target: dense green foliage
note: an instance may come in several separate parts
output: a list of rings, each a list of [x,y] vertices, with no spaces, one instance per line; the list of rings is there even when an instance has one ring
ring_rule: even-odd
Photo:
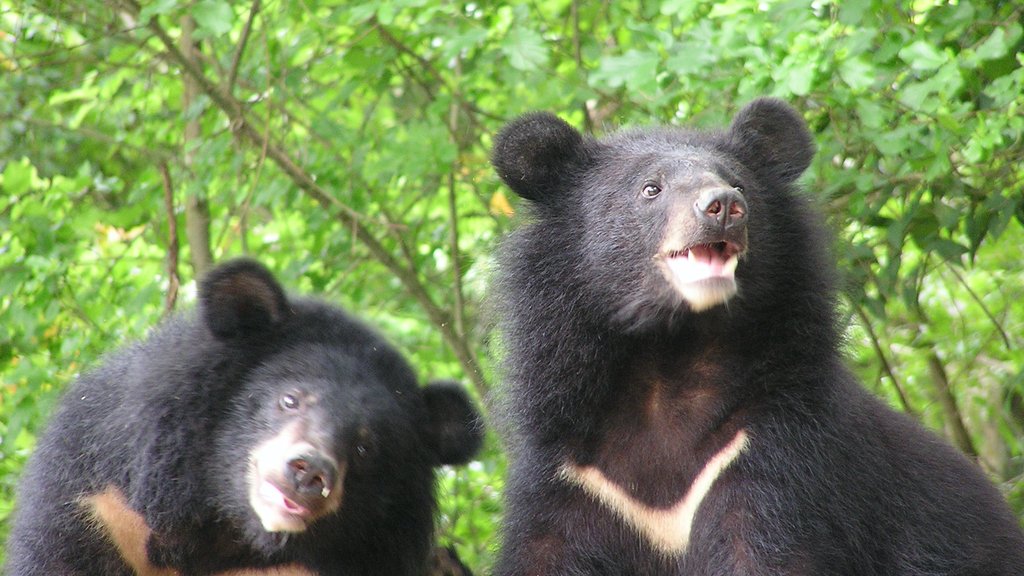
[[[777,95],[804,111],[820,148],[805,183],[825,207],[837,231],[836,252],[847,278],[850,360],[868,385],[976,457],[1024,516],[1024,264],[1018,254],[1024,239],[1024,8],[1019,2],[836,0],[667,0],[494,2],[209,0],[99,1],[12,0],[0,7],[0,538],[5,534],[16,478],[63,385],[107,350],[142,334],[172,307],[191,305],[195,275],[213,260],[249,253],[266,262],[291,287],[343,304],[382,328],[409,355],[424,377],[457,377],[484,399],[500,377],[494,373],[485,296],[492,248],[514,221],[515,200],[507,197],[486,162],[491,136],[505,120],[529,109],[551,109],[586,131],[601,133],[623,124],[676,123],[717,126],[756,95]],[[504,462],[499,441],[493,436],[483,457],[470,468],[445,472],[441,541],[455,543],[465,560],[486,574],[496,540]]]

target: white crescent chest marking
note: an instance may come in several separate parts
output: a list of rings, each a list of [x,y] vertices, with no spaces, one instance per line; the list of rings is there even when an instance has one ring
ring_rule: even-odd
[[[683,554],[687,549],[694,519],[698,508],[718,477],[747,448],[748,440],[746,432],[741,429],[729,443],[713,456],[695,478],[687,494],[669,509],[654,508],[637,501],[595,467],[566,464],[561,469],[562,478],[579,487],[616,514],[658,550],[667,555]]]

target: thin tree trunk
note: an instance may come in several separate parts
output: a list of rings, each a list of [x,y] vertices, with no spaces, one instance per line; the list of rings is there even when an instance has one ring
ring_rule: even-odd
[[[937,398],[943,410],[947,428],[955,445],[974,460],[978,460],[978,453],[974,446],[952,392],[945,368],[938,356],[931,350],[927,355],[927,362],[934,386]]]
[[[213,263],[212,249],[210,243],[210,215],[207,200],[201,191],[187,193],[185,201],[185,230],[191,256],[191,264],[196,278],[202,277],[209,270]],[[184,152],[183,163],[187,174],[191,174],[194,162],[194,148],[200,137],[201,125],[198,117],[187,120],[184,130],[182,147]],[[182,52],[185,58],[199,66],[197,55],[198,49],[192,39],[195,23],[191,16],[185,15],[182,19]],[[184,86],[182,104],[183,111],[188,111],[202,90],[195,78],[188,74],[182,74]]]
[[[165,304],[165,315],[169,315],[175,308],[180,285],[179,266],[179,246],[177,224],[177,217],[174,204],[173,186],[169,167],[164,161],[160,166],[164,191],[164,200],[168,221],[168,247],[166,267],[168,278],[168,286]]]

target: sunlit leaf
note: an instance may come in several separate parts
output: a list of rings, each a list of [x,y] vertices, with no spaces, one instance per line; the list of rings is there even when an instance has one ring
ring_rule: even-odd
[[[511,66],[519,70],[528,71],[540,68],[546,65],[548,57],[546,44],[540,34],[531,29],[523,27],[515,27],[507,35],[502,45],[502,50],[509,59]]]
[[[1022,34],[1022,26],[1018,23],[1013,23],[1007,28],[996,28],[977,48],[975,52],[976,56],[982,60],[993,60],[1001,58],[1007,54],[1011,48],[1015,46],[1020,39]]]
[[[917,40],[899,51],[899,58],[910,65],[912,69],[919,70],[933,70],[945,63],[948,59],[946,54],[941,50],[927,41],[921,40]]]
[[[204,35],[216,37],[226,34],[230,31],[235,17],[230,3],[226,0],[199,0],[191,10],[191,14],[195,20],[198,29],[202,31]]]

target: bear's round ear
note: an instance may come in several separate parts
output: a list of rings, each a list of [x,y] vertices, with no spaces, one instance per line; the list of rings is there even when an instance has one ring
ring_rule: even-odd
[[[437,381],[426,385],[422,391],[429,415],[428,441],[437,457],[437,463],[454,465],[467,463],[478,453],[483,441],[483,426],[481,417],[461,385],[453,381]]]
[[[772,98],[760,98],[751,102],[740,111],[733,121],[728,134],[729,144],[740,160],[755,173],[763,177],[767,181],[788,184],[796,180],[810,164],[815,150],[811,135],[802,116],[785,102]]]
[[[288,302],[282,287],[267,269],[255,261],[243,258],[230,261],[218,266],[209,272],[202,281],[199,290],[199,299],[202,316],[207,326],[216,337],[226,340],[264,332],[282,320],[289,308]]]
[[[567,123],[551,113],[543,112],[533,112],[522,116],[508,123],[495,137],[492,155],[492,163],[501,179],[519,196],[533,201],[542,202],[556,192],[560,181],[574,162],[582,157],[584,150],[584,140],[581,134]]]

